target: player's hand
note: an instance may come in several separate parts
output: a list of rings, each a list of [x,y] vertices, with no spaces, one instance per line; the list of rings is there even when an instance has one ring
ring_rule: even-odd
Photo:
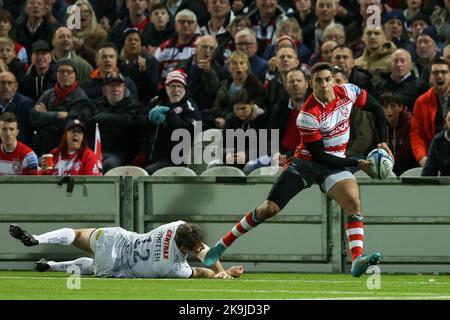
[[[236,278],[240,277],[243,273],[244,271],[243,266],[231,266],[226,272],[231,276],[234,278]]]
[[[380,143],[376,146],[379,148],[384,150],[388,153],[392,160],[394,160],[394,157],[392,152],[389,148],[387,144],[383,142],[384,143]]]
[[[221,271],[223,272],[220,272],[215,275],[214,276],[215,279],[219,279],[226,280],[232,279],[234,278],[225,271]]]
[[[370,161],[364,160],[358,160],[358,168],[363,171],[371,177],[374,178],[376,177],[376,174],[372,168],[372,164],[373,165]]]

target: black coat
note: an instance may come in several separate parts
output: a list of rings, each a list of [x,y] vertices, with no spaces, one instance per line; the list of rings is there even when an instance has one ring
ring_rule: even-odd
[[[131,160],[136,148],[135,141],[136,140],[135,133],[136,120],[137,114],[141,111],[142,105],[131,97],[125,97],[117,104],[113,106],[109,103],[105,96],[95,101],[96,108],[93,116],[88,123],[90,135],[91,146],[94,146],[95,131],[96,123],[98,123],[102,144],[102,151],[111,152],[119,152],[131,156],[126,160]]]
[[[24,95],[30,98],[35,102],[39,99],[43,92],[54,87],[56,83],[56,71],[55,64],[52,62],[50,65],[49,69],[45,75],[41,77],[37,73],[34,66],[32,65],[27,73],[20,82],[18,91]]]
[[[45,19],[38,28],[36,32],[33,34],[30,32],[27,26],[28,20],[26,19],[16,28],[16,36],[15,41],[19,42],[25,47],[27,51],[28,57],[31,57],[31,47],[34,42],[38,40],[43,40],[51,44],[52,42],[53,31],[52,27]]]
[[[33,133],[31,127],[29,117],[30,110],[34,107],[35,104],[33,100],[17,92],[7,106],[4,112],[11,112],[15,114],[18,124],[19,131],[18,140],[27,145],[32,146]]]
[[[80,119],[83,123],[87,123],[92,116],[94,109],[93,105],[84,91],[78,86],[74,91],[70,93],[65,101],[58,106],[55,106],[55,94],[54,89],[46,90],[37,103],[42,103],[47,106],[47,112],[38,112],[34,107],[30,112],[30,121],[32,128],[36,133],[33,143],[33,149],[38,156],[47,153],[54,148],[58,146],[66,124],[69,120],[76,119]],[[64,119],[59,119],[56,113],[61,111],[68,112],[68,116]]]

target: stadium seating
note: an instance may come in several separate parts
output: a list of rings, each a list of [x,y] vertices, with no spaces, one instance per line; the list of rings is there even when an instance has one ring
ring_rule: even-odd
[[[191,164],[186,165],[198,175],[199,175],[206,170],[210,162],[203,158],[203,154],[213,157],[218,155],[218,147],[221,143],[222,131],[218,129],[209,129],[202,132],[195,137],[194,138],[194,143],[190,153],[187,158],[190,159]],[[201,156],[201,164],[194,164],[194,154],[197,153]],[[213,141],[216,141],[215,145],[211,145]]]
[[[201,174],[201,176],[246,176],[244,172],[241,170],[235,167],[227,166],[219,166],[208,169]]]
[[[142,168],[135,166],[120,166],[115,168],[114,168],[105,173],[104,176],[137,176],[135,177],[142,176],[148,176],[148,173]]]
[[[282,167],[276,166],[270,166],[266,167],[262,167],[254,170],[248,175],[251,176],[276,176],[280,175],[282,171]]]
[[[162,168],[153,173],[152,176],[197,176],[197,175],[192,169],[184,167],[177,167],[173,166],[175,167],[168,167]]]
[[[400,175],[400,178],[407,177],[420,177],[423,169],[422,167],[416,167],[407,170]]]

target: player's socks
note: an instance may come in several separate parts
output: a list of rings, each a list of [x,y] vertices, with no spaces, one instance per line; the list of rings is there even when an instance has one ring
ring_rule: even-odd
[[[40,244],[52,244],[71,245],[75,239],[75,232],[73,229],[67,228],[64,228],[60,229],[48,232],[41,235],[33,235],[34,238],[39,241]]]
[[[68,268],[72,266],[75,266],[79,268],[81,276],[82,275],[90,275],[94,274],[94,260],[91,258],[83,257],[75,260],[69,261],[59,262],[51,261],[47,261],[50,270],[55,271],[67,272]],[[40,261],[41,262],[42,258]]]
[[[206,267],[210,267],[214,265],[220,258],[225,252],[228,247],[239,237],[255,227],[262,222],[256,219],[256,209],[251,212],[246,213],[246,215],[242,218],[240,222],[236,224],[234,228],[230,231],[215,244],[206,254],[205,258],[203,262]]]
[[[226,248],[230,247],[237,238],[249,231],[262,222],[256,219],[256,209],[251,212],[247,212],[245,216],[235,225],[233,229],[226,234],[220,241]]]
[[[346,233],[348,238],[352,259],[352,261],[363,254],[363,249],[364,233],[363,216],[355,214],[347,217],[346,229]]]

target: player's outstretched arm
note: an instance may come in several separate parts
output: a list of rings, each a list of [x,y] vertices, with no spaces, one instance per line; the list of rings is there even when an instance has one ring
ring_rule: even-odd
[[[200,267],[192,267],[193,273],[191,277],[192,278],[206,278],[221,279],[226,280],[236,278],[241,276],[243,272],[243,267],[241,266],[233,266],[229,268],[229,269],[221,271],[217,272],[211,269]]]

